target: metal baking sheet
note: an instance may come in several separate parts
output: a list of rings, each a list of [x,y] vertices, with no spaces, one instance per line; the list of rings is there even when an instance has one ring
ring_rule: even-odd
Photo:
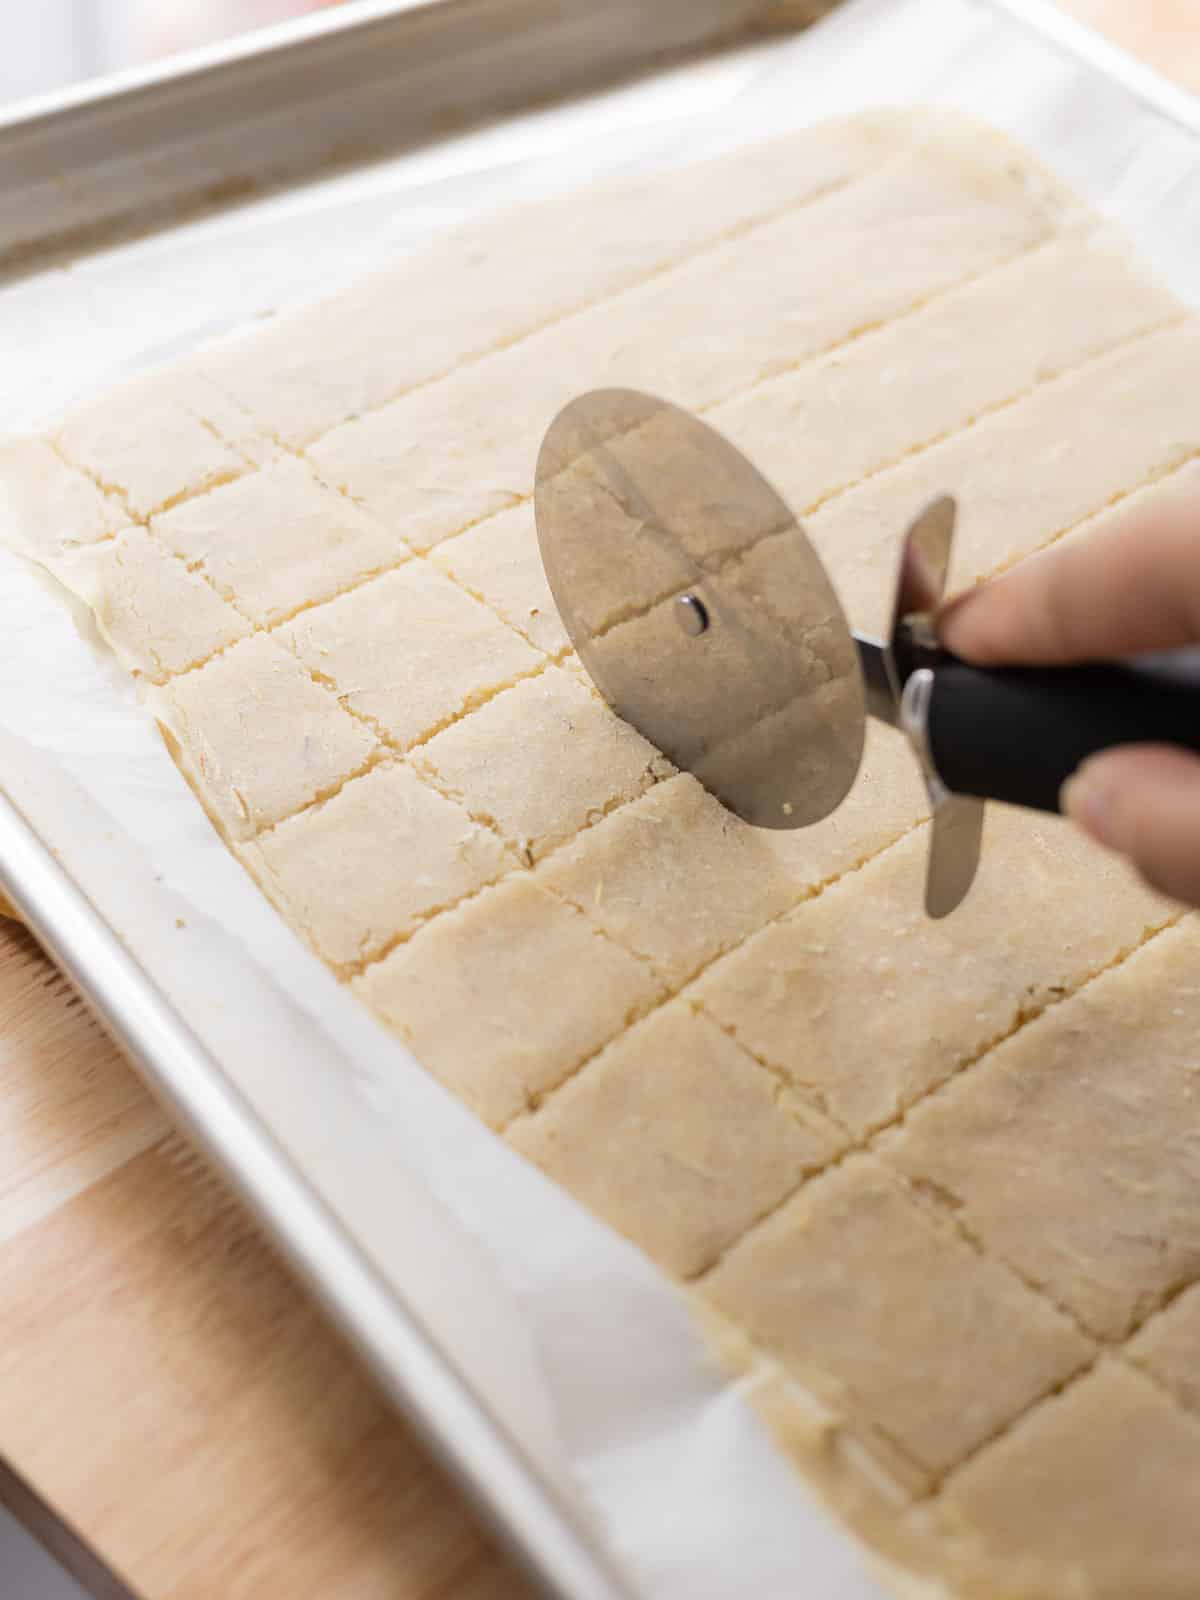
[[[286,24],[91,85],[55,93],[0,115],[0,265],[35,258],[53,244],[74,248],[109,237],[115,227],[160,226],[187,204],[221,206],[334,164],[346,167],[430,142],[504,112],[567,96],[681,55],[727,43],[755,27],[815,15],[822,6],[797,0],[608,0],[601,6],[590,0],[360,0],[348,9]]]
[[[0,427],[29,423],[81,391],[289,302],[317,294],[465,215],[631,163],[674,162],[751,138],[764,120],[795,125],[881,100],[953,99],[1006,126],[1133,229],[1177,290],[1195,302],[1200,273],[1188,219],[1196,213],[1195,104],[1037,0],[851,0],[807,37],[757,40],[552,104],[450,129],[438,114],[486,91],[488,113],[584,83],[583,57],[613,73],[635,66],[631,29],[651,58],[699,47],[762,17],[761,5],[520,4],[518,0],[429,0],[422,5],[368,7],[347,26],[306,24],[275,46],[239,47],[105,93],[66,96],[0,128],[1,235],[11,255],[0,304],[9,376]],[[479,1379],[479,1353],[430,1336],[441,1309],[406,1271],[405,1230],[418,1234],[433,1204],[399,1163],[389,1130],[330,1075],[292,1076],[287,1094],[263,1064],[285,1047],[302,1060],[306,1045],[263,971],[248,971],[240,945],[198,924],[182,942],[168,933],[182,909],[137,841],[121,837],[99,805],[82,808],[70,750],[53,752],[20,710],[24,656],[0,673],[0,721],[8,798],[0,806],[0,882],[154,1086],[243,1194],[409,1416],[416,1420],[550,1594],[580,1600],[702,1594],[642,1559],[612,1483],[581,1501],[530,1443],[536,1432]],[[810,1545],[781,1546],[778,1566],[819,1596],[875,1594],[813,1536]],[[210,1003],[215,991],[260,1007],[259,1061],[239,1060]],[[445,1268],[465,1302],[491,1288],[467,1258]],[[404,93],[411,97],[388,142],[372,136]],[[361,1053],[341,1063],[351,1078],[373,1049],[364,1024]],[[726,1529],[749,1552],[749,1526],[732,1519]],[[52,251],[73,238],[81,254],[69,260]],[[796,1592],[759,1582],[756,1593]]]

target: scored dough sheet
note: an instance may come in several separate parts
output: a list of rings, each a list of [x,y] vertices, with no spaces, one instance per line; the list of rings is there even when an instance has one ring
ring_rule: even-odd
[[[1017,147],[959,116],[916,112],[849,118],[673,173],[645,175],[475,223],[345,292],[80,406],[43,434],[0,443],[0,531],[85,603],[147,701],[210,819],[295,931],[455,1096],[680,1281],[783,1447],[888,1571],[917,1574],[944,1595],[1113,1600],[1194,1595],[1200,1560],[1200,1399],[1191,1358],[1200,1324],[1200,941],[1194,924],[1057,820],[991,808],[978,885],[952,919],[930,923],[921,911],[928,814],[913,758],[895,733],[872,726],[857,786],[834,817],[790,834],[750,830],[605,707],[570,648],[540,568],[531,502],[537,446],[560,406],[593,386],[638,387],[699,412],[753,457],[805,521],[856,627],[880,627],[902,527],[934,494],[955,493],[961,514],[955,581],[966,582],[1200,484],[1200,328],[1108,229]]]

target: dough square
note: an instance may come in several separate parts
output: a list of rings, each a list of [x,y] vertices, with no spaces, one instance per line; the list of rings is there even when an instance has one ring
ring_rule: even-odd
[[[683,983],[697,968],[791,905],[799,893],[793,876],[780,870],[759,835],[728,813],[691,776],[678,776],[658,785],[556,852],[542,869],[546,885],[576,905],[613,938],[647,958],[673,988]],[[692,885],[703,881],[705,893],[696,897]]]
[[[112,540],[85,547],[60,561],[55,572],[91,609],[97,625],[118,658],[127,668],[159,681],[202,664],[209,657],[251,632],[251,624],[147,530],[135,525]]]
[[[541,665],[545,658],[485,607],[424,561],[412,561],[321,606],[304,611],[280,631],[280,637],[308,669],[330,685],[342,703],[357,714],[370,719],[397,748],[405,749],[456,718],[474,704]]]
[[[988,1592],[1001,1592],[997,1579],[1008,1580],[1002,1592],[1042,1596],[1088,1595],[1089,1600],[1192,1600],[1200,1567],[1200,1520],[1196,1515],[1197,1485],[1200,1481],[1200,1419],[1185,1413],[1143,1376],[1109,1359],[1060,1395],[1046,1401],[951,1479],[937,1506],[946,1533],[978,1552]]]
[[[1200,946],[1194,920],[1171,930],[1027,1026],[911,1115],[887,1150],[889,1161],[944,1195],[985,1248],[1014,1266],[1102,1339],[1122,1338],[1179,1283],[1200,1275],[1200,1142],[1195,1131],[1200,1110]]]
[[[930,830],[919,829],[758,935],[704,974],[693,993],[707,1009],[754,1052],[858,1136],[880,1127],[1036,1009],[1096,972],[1172,914],[1168,905],[1141,887],[1128,870],[1065,823],[996,806],[989,808],[979,874],[970,894],[951,918],[936,922],[925,915],[923,897]]]
[[[683,983],[700,968],[791,907],[827,878],[835,877],[898,836],[922,814],[925,803],[914,760],[904,741],[889,730],[871,729],[861,777],[846,802],[833,816],[811,827],[782,832],[752,829],[728,812],[689,775],[671,778],[560,849],[540,869],[548,885],[576,904],[613,937],[647,957],[672,987]]]
[[[196,356],[162,374],[161,381],[169,385],[178,404],[186,406],[227,447],[252,467],[262,466],[282,458],[287,453],[272,432],[264,427],[232,396],[212,381],[201,368],[200,359]]]
[[[676,1001],[630,1029],[534,1113],[514,1123],[507,1134],[513,1145],[667,1269],[687,1278],[700,1273],[757,1218],[775,1204],[808,1173],[834,1157],[841,1146],[838,1132],[780,1091],[775,1079],[710,1022]]]
[[[1186,1408],[1200,1416],[1200,1285],[1194,1285],[1178,1295],[1164,1310],[1150,1319],[1128,1346],[1129,1357],[1175,1394]]]
[[[46,440],[32,435],[0,441],[0,533],[6,541],[31,559],[52,566],[55,561],[79,547],[107,539],[129,523],[130,518],[83,473],[65,463]]]
[[[70,411],[56,430],[55,439],[66,458],[86,470],[123,499],[135,515],[143,519],[175,502],[239,477],[247,471],[248,458],[222,438],[216,425],[204,419],[204,402],[227,419],[229,402],[186,369],[155,372],[139,376],[116,390],[90,400]]]
[[[308,454],[324,479],[355,498],[421,552],[532,495],[536,457],[541,439],[560,408],[590,384],[596,367],[604,364],[607,341],[605,309],[551,328],[395,400],[379,410],[339,425],[309,447]]]
[[[652,746],[587,690],[572,674],[552,666],[506,690],[436,736],[415,755],[416,764],[462,800],[473,815],[488,818],[531,864],[618,805],[635,798],[673,769]]]
[[[267,636],[257,634],[156,692],[152,705],[173,740],[177,756],[210,814],[231,837],[242,840],[309,804],[361,768],[378,746],[368,731],[340,707],[335,697],[317,683],[286,649]]]
[[[703,1283],[703,1292],[802,1383],[847,1415],[882,1429],[929,1472],[942,1473],[1006,1422],[1085,1363],[1091,1347],[1068,1320],[1033,1294],[1008,1269],[977,1254],[949,1221],[918,1202],[899,1178],[870,1156],[856,1155],[807,1186],[733,1248]]]
[[[289,456],[210,493],[189,500],[153,520],[155,532],[188,563],[205,571],[221,592],[234,597],[240,608],[261,624],[275,624],[299,608],[329,597],[370,574],[403,562],[411,555],[403,541],[338,493],[323,485],[306,464]]]
[[[516,863],[492,832],[475,824],[462,808],[432,789],[406,765],[390,762],[351,780],[330,799],[280,823],[246,848],[245,857],[273,898],[326,962],[342,968],[373,959],[390,941],[409,933],[431,914],[471,894]]]
[[[357,994],[408,1043],[422,1064],[494,1129],[528,1109],[663,995],[646,965],[602,935],[576,910],[537,887],[528,876],[519,873],[432,921],[355,982]]]
[[[533,504],[529,501],[492,517],[435,548],[431,558],[436,566],[489,606],[537,648],[555,656],[569,647],[569,640],[547,582],[537,540]]]

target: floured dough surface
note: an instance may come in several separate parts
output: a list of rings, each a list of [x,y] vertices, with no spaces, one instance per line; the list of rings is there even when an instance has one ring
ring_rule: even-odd
[[[856,1154],[797,1193],[730,1250],[706,1279],[705,1292],[724,1313],[819,1394],[853,1410],[861,1408],[930,1478],[950,1468],[1002,1424],[1084,1365],[1091,1346],[1066,1317],[1034,1295],[1009,1268],[976,1252],[949,1220],[926,1208],[875,1156]]]
[[[624,1231],[633,1234],[660,1264],[684,1277],[694,1277],[710,1266],[719,1254],[811,1172],[826,1164],[846,1142],[813,1110],[785,1092],[708,1019],[677,1000],[630,1028],[532,1115],[512,1125],[508,1136],[516,1146]]]
[[[945,1488],[937,1511],[946,1536],[963,1540],[965,1561],[980,1549],[1013,1551],[1014,1593],[1034,1597],[1084,1594],[1103,1549],[1105,1592],[1135,1600],[1192,1600],[1200,1567],[1200,1525],[1195,1517],[1196,1455],[1200,1445],[1200,1419],[1181,1408],[1173,1396],[1114,1358],[1105,1360],[1015,1425],[992,1449],[967,1464]],[[1112,1470],[1117,1460],[1129,1463],[1124,1473]]]
[[[399,565],[409,555],[406,545],[390,529],[323,485],[305,463],[287,456],[208,494],[194,496],[152,521],[154,534],[190,568],[204,574],[219,593],[231,598],[256,624],[269,626],[380,571]]]
[[[640,795],[672,770],[665,758],[633,729],[613,717],[603,703],[573,674],[553,666],[499,693],[478,711],[434,736],[412,759],[439,786],[463,798],[532,864],[609,812]],[[541,774],[538,785],[527,781],[531,766]]]
[[[177,677],[151,699],[157,714],[174,739],[185,772],[214,820],[232,839],[247,839],[341,789],[380,747],[373,734],[344,710],[333,693],[314,680],[285,648],[269,635],[255,634],[191,672]]]
[[[1064,822],[994,806],[989,811],[981,867],[972,892],[953,918],[932,922],[922,911],[928,828],[923,827],[750,939],[697,983],[696,993],[706,1008],[748,1048],[862,1138],[887,1125],[1019,1025],[1024,1014],[1044,1007],[1108,965],[1115,950],[1134,946],[1172,914],[1167,906],[1153,904],[1122,867],[1102,856]],[[1066,875],[1096,879],[1090,915],[1070,923],[1054,900]],[[911,1118],[908,1129],[955,1097],[954,1085]],[[964,1160],[975,1161],[975,1144],[967,1139],[961,1146]],[[935,1134],[925,1149],[933,1157],[938,1142]],[[864,1007],[864,995],[874,995],[879,1003]],[[962,1080],[974,1084],[987,1068]],[[937,985],[936,1011],[928,1002]]]
[[[132,520],[120,504],[108,496],[83,472],[67,464],[47,439],[17,438],[0,444],[0,526],[7,545],[42,563],[56,562],[76,549],[108,540]]]
[[[124,666],[159,684],[202,664],[254,630],[252,622],[141,525],[133,525],[113,538],[87,544],[63,556],[58,574],[92,610],[97,625]]]
[[[914,761],[898,735],[872,725],[858,782],[832,818],[793,833],[754,833],[607,711],[571,650],[542,573],[530,501],[537,446],[559,406],[590,386],[641,387],[703,413],[753,456],[805,520],[856,626],[881,627],[901,528],[936,493],[959,497],[959,581],[1198,484],[1200,331],[1115,240],[1021,152],[973,123],[916,113],[839,122],[715,161],[483,219],[342,295],[78,407],[43,437],[0,444],[0,534],[85,600],[120,659],[137,675],[200,802],[288,921],[440,1080],[493,1128],[677,1276],[781,1443],[882,1564],[969,1600],[1172,1600],[1197,1592],[1195,1486],[1200,1480],[1200,933],[1060,822],[991,808],[979,883],[952,919],[931,924],[919,909],[928,820]],[[620,642],[679,581],[669,563],[630,571],[642,530],[609,517],[595,559],[588,623]],[[570,492],[601,494],[580,467]],[[683,495],[697,475],[674,462]]]
[[[375,729],[399,751],[422,742],[506,685],[543,665],[543,657],[488,609],[426,563],[410,562],[336,598],[330,604],[305,610],[280,631],[282,642],[317,680],[329,684],[352,715]]]
[[[1050,1010],[996,1048],[983,1063],[916,1109],[888,1145],[887,1154],[904,1172],[954,1196],[959,1216],[983,1245],[1011,1261],[1030,1281],[1047,1287],[1095,1337],[1120,1342],[1144,1320],[1146,1305],[1163,1302],[1200,1271],[1200,1141],[1196,1121],[1200,1098],[1200,974],[1194,930],[1173,929],[1066,1005]],[[1037,1156],[1051,1138],[1061,1159],[1045,1164]],[[1131,1080],[1127,1064],[1140,1052],[1139,1073]],[[1130,1116],[1136,1119],[1138,1139],[1130,1139]],[[1079,1059],[1080,1040],[1086,1040],[1086,1059]]]
[[[515,858],[492,831],[476,824],[460,805],[429,786],[406,764],[387,762],[347,782],[324,803],[303,810],[264,833],[243,850],[243,858],[292,923],[304,928],[321,957],[337,968],[353,968],[371,960],[443,907],[455,905],[515,864]]]
[[[494,1127],[502,1128],[581,1067],[586,1060],[665,996],[666,989],[644,962],[601,933],[590,919],[536,885],[529,874],[512,874],[505,881],[436,918],[384,960],[371,966],[356,983],[357,992],[410,1044],[423,1063]],[[547,988],[547,976],[562,969],[587,976],[569,991]]]
[[[434,564],[490,608],[533,645],[548,654],[558,655],[570,648],[570,642],[547,584],[538,549],[532,503],[527,501],[446,541],[434,552]]]

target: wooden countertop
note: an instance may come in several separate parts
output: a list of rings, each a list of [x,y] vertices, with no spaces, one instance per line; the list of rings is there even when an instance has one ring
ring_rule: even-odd
[[[383,1401],[235,1205],[182,1143],[68,986],[22,929],[0,921],[0,1456],[146,1600],[292,1600],[316,1594],[354,1600],[525,1600],[533,1593],[481,1532],[463,1502]]]
[[[479,1530],[471,1513],[372,1387],[241,1214],[184,1146],[68,988],[23,930],[0,922],[0,1454],[145,1600],[289,1600],[326,1593],[343,1600],[527,1600],[533,1592]],[[1200,0],[1062,0],[1067,9],[1200,90]]]

